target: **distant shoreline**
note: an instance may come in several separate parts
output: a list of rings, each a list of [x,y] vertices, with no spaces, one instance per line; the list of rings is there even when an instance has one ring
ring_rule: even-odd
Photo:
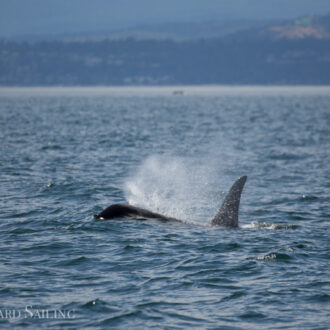
[[[12,96],[14,97],[28,95],[40,95],[50,96],[54,95],[83,96],[112,95],[116,96],[125,95],[146,95],[182,97],[194,95],[209,95],[238,94],[242,95],[269,94],[306,94],[330,94],[330,85],[170,85],[166,86],[35,86],[31,87],[11,86],[0,86],[0,97]]]

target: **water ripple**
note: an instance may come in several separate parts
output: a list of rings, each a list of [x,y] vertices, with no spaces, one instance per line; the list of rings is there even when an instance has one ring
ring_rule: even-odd
[[[23,317],[16,319],[0,318],[0,328],[112,328],[135,329],[162,328],[253,329],[257,328],[288,329],[326,329],[329,325],[329,189],[330,137],[329,94],[310,88],[279,89],[265,94],[257,87],[251,87],[248,94],[241,88],[212,87],[202,94],[198,88],[185,87],[185,96],[179,98],[156,88],[142,92],[112,89],[86,95],[65,89],[64,95],[39,90],[22,93],[18,89],[15,97],[0,96],[0,235],[1,295],[0,312],[15,309],[21,311]],[[122,203],[128,201],[182,219],[184,224],[168,224],[130,219],[114,221],[94,221],[93,215],[113,203]],[[242,196],[239,229],[215,228],[209,225],[233,180],[246,173],[249,177]],[[74,317],[42,319],[23,314],[27,305],[36,311],[47,309],[73,313]]]

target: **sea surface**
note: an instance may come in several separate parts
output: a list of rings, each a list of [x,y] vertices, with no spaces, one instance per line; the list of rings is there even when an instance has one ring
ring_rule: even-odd
[[[71,88],[0,88],[0,328],[133,329],[330,329],[330,323],[330,87],[268,87],[185,86],[181,87]],[[156,221],[127,220],[97,221],[92,216],[113,203],[129,203],[181,219],[185,222],[166,224]],[[248,176],[241,200],[239,229],[216,228],[209,225],[232,183],[243,174]]]

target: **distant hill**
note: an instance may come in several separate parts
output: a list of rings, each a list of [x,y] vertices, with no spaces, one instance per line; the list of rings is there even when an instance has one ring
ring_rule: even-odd
[[[271,20],[273,21],[265,20],[216,21],[185,23],[171,23],[145,26],[113,32],[107,35],[105,33],[102,38],[114,39],[132,37],[138,39],[169,39],[178,41],[183,40],[218,38],[238,36],[244,37],[250,33],[250,37],[259,38],[282,39],[301,39],[305,38],[330,39],[330,13],[323,16],[306,16],[291,20]],[[101,40],[101,35],[94,34],[95,38]],[[66,40],[79,40],[68,36]],[[84,37],[81,34],[80,38]]]
[[[183,23],[176,22],[148,25],[143,25],[132,28],[123,29],[111,31],[101,31],[51,35],[27,35],[17,36],[10,40],[17,41],[24,41],[35,42],[57,40],[55,41],[76,42],[115,40],[133,38],[137,40],[164,40],[185,41],[189,40],[219,38],[234,38],[238,39],[243,38],[256,39],[260,38],[277,39],[301,39],[305,38],[330,39],[330,13],[323,16],[306,16],[291,20],[231,20],[195,22],[187,22]]]
[[[200,29],[200,35],[195,34],[195,38],[181,39],[153,37],[149,39],[139,38],[110,38],[93,39],[85,38],[74,41],[69,39],[32,42],[10,41],[6,40],[0,41],[0,85],[18,86],[87,85],[160,85],[205,84],[330,84],[330,64],[329,15],[322,17],[306,17],[291,21],[248,24],[244,22],[234,25],[213,25],[214,33],[220,35],[210,38],[201,38],[211,32],[210,23],[206,24],[204,32]],[[187,28],[187,38],[195,30]],[[181,36],[185,29],[181,26]]]
[[[292,39],[290,40],[299,39],[309,38],[324,39],[330,39],[330,14],[323,16],[302,17],[298,19],[284,22],[281,24],[275,24],[270,25],[265,28],[259,30],[258,35],[262,37],[267,37],[275,39]]]
[[[238,21],[230,20],[232,21],[214,21],[192,22],[172,22],[159,24],[145,25],[111,31],[103,31],[85,32],[66,34],[44,35],[21,35],[10,39],[14,41],[24,41],[33,42],[57,40],[55,41],[78,42],[112,40],[132,38],[139,40],[148,40],[152,39],[157,40],[166,40],[182,41],[200,39],[221,38],[236,33],[252,29],[265,27],[272,23],[273,24],[279,21],[240,20]]]
[[[243,19],[247,21],[289,19],[306,15],[321,15],[330,11],[330,0],[324,0],[202,0],[169,0],[163,1],[145,0],[34,0],[0,0],[0,37],[11,37],[24,34],[28,34],[36,40],[36,36],[39,41],[47,35],[53,39],[61,33],[70,33],[85,32],[79,35],[87,35],[94,31],[100,31],[108,34],[115,30],[123,32],[129,28],[138,26],[144,31],[151,32],[148,26],[155,26],[159,23],[178,22],[174,24],[186,24],[183,22],[220,22],[224,21],[233,22]]]

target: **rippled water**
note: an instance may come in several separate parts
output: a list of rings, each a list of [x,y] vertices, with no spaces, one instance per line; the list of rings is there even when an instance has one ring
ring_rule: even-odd
[[[330,156],[330,87],[324,87],[202,87],[184,87],[173,95],[174,87],[162,88],[110,88],[0,89],[0,245],[0,298],[0,327],[60,328],[203,328],[207,329],[286,328],[330,328],[329,232]],[[186,224],[163,224],[156,221],[121,220],[100,222],[93,219],[93,215],[114,202],[128,202],[185,220]],[[207,226],[234,180],[241,175],[249,175],[242,197],[239,229],[214,228]]]

